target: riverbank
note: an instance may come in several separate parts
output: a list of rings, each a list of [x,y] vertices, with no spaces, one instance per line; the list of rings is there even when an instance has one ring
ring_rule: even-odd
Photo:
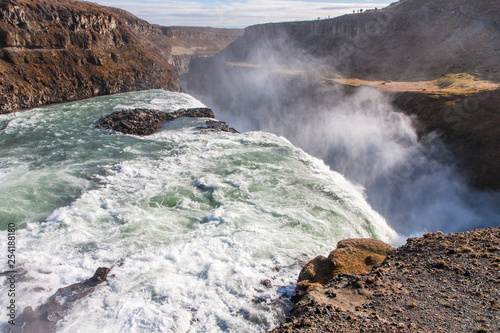
[[[163,89],[177,92],[182,91],[177,71],[168,61],[169,49],[162,51],[150,42],[165,39],[160,29],[124,11],[83,1],[41,0],[6,0],[0,6],[0,114],[13,112],[23,109],[99,96],[131,91],[154,89]]]

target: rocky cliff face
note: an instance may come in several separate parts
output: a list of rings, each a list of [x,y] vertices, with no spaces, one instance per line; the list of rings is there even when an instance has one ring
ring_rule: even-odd
[[[195,54],[182,54],[178,55],[171,55],[169,61],[169,63],[175,67],[178,71],[181,74],[186,73],[189,71],[189,67],[193,59],[200,57],[199,55]],[[205,56],[200,56],[203,57]]]
[[[214,46],[223,47],[234,41],[245,32],[241,29],[228,29],[205,27],[161,27],[162,32],[166,36],[177,40],[180,46],[183,41],[185,46],[195,46],[216,47]]]
[[[470,183],[476,187],[491,190],[500,190],[500,89],[461,94],[428,94],[424,92],[402,92],[393,94],[393,104],[400,110],[411,115],[418,115],[418,124],[417,129],[420,135],[433,132],[438,133],[441,139],[458,158],[461,169],[465,172]]]
[[[151,44],[145,36],[155,36],[154,28],[147,23],[123,11],[104,7],[82,1],[42,0],[5,0],[0,5],[0,96],[0,114],[17,110],[46,104],[86,98],[101,95],[128,91],[160,88],[175,91],[182,91],[176,71],[161,54],[152,49]]]
[[[246,28],[244,36],[216,57],[221,60],[260,63],[269,58],[279,61],[281,65],[298,66],[314,59],[324,67],[337,72],[343,76],[367,79],[392,80],[409,80],[434,78],[448,73],[463,72],[477,72],[486,78],[500,80],[500,70],[497,65],[500,61],[500,48],[495,41],[500,40],[500,26],[496,22],[500,21],[500,8],[496,0],[477,0],[473,1],[457,0],[450,1],[440,0],[405,0],[393,4],[386,8],[325,20],[268,24],[258,25]]]
[[[181,73],[188,72],[191,60],[200,57],[209,57],[213,56],[224,49],[228,45],[240,37],[243,33],[243,29],[221,29],[206,27],[159,27],[162,33],[165,37],[165,41],[171,48],[171,53],[168,57],[169,62]]]
[[[301,122],[293,120],[286,124],[292,113],[299,119],[311,117],[310,110],[326,105],[332,107],[343,98],[343,90],[320,83],[323,79],[335,77],[362,78],[366,80],[380,80],[389,85],[390,81],[415,81],[442,78],[444,82],[448,73],[473,72],[477,80],[488,79],[494,82],[500,82],[500,48],[496,41],[500,39],[500,26],[496,23],[500,17],[500,7],[491,0],[462,1],[420,0],[406,0],[395,3],[384,9],[327,20],[267,24],[248,27],[243,36],[212,58],[193,60],[187,79],[187,89],[210,96],[218,105],[212,105],[240,115],[250,108],[253,113],[252,121],[261,122],[251,129],[269,128],[281,135],[293,138],[294,126]],[[498,167],[500,133],[497,124],[499,120],[498,88],[486,90],[479,86],[469,91],[445,92],[432,92],[425,89],[407,92],[402,84],[401,94],[388,94],[394,105],[404,112],[417,118],[421,136],[438,131],[447,146],[460,161],[461,169],[466,171],[470,183],[481,188],[498,190],[500,186]],[[268,110],[277,110],[284,114],[270,115]],[[292,73],[300,73],[293,78]],[[280,118],[279,122],[270,120]]]

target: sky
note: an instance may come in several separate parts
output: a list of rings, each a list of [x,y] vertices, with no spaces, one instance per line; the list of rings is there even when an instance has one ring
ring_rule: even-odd
[[[373,0],[339,0],[335,1],[319,0],[190,0],[186,1],[178,0],[88,0],[102,5],[121,8],[153,24],[159,24],[165,26],[193,26],[223,28],[243,28],[251,25],[273,22],[313,20],[320,18],[334,17],[350,13],[354,10],[365,9],[382,8],[395,1]]]

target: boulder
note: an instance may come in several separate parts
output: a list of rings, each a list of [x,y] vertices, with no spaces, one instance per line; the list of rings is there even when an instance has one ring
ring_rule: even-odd
[[[377,264],[383,262],[386,256],[395,248],[381,241],[372,239],[348,239],[338,242],[337,248],[330,253],[328,257],[318,256],[304,266],[299,275],[296,290],[296,299],[299,299],[309,291],[314,288],[323,288],[335,275],[342,274],[366,274]]]
[[[224,132],[235,133],[239,133],[238,131],[231,127],[225,122],[221,121],[207,120],[209,121],[206,121],[204,126],[197,127],[197,129],[207,131]]]

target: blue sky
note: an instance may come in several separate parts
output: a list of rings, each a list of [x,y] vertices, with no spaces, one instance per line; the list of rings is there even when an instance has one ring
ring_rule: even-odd
[[[353,10],[364,9],[382,8],[394,1],[374,0],[339,0],[335,1],[319,0],[191,0],[187,1],[177,0],[89,0],[93,2],[107,6],[122,8],[151,23],[169,26],[208,26],[222,28],[242,28],[256,24],[274,22],[310,20],[321,18],[333,17],[353,12]]]

